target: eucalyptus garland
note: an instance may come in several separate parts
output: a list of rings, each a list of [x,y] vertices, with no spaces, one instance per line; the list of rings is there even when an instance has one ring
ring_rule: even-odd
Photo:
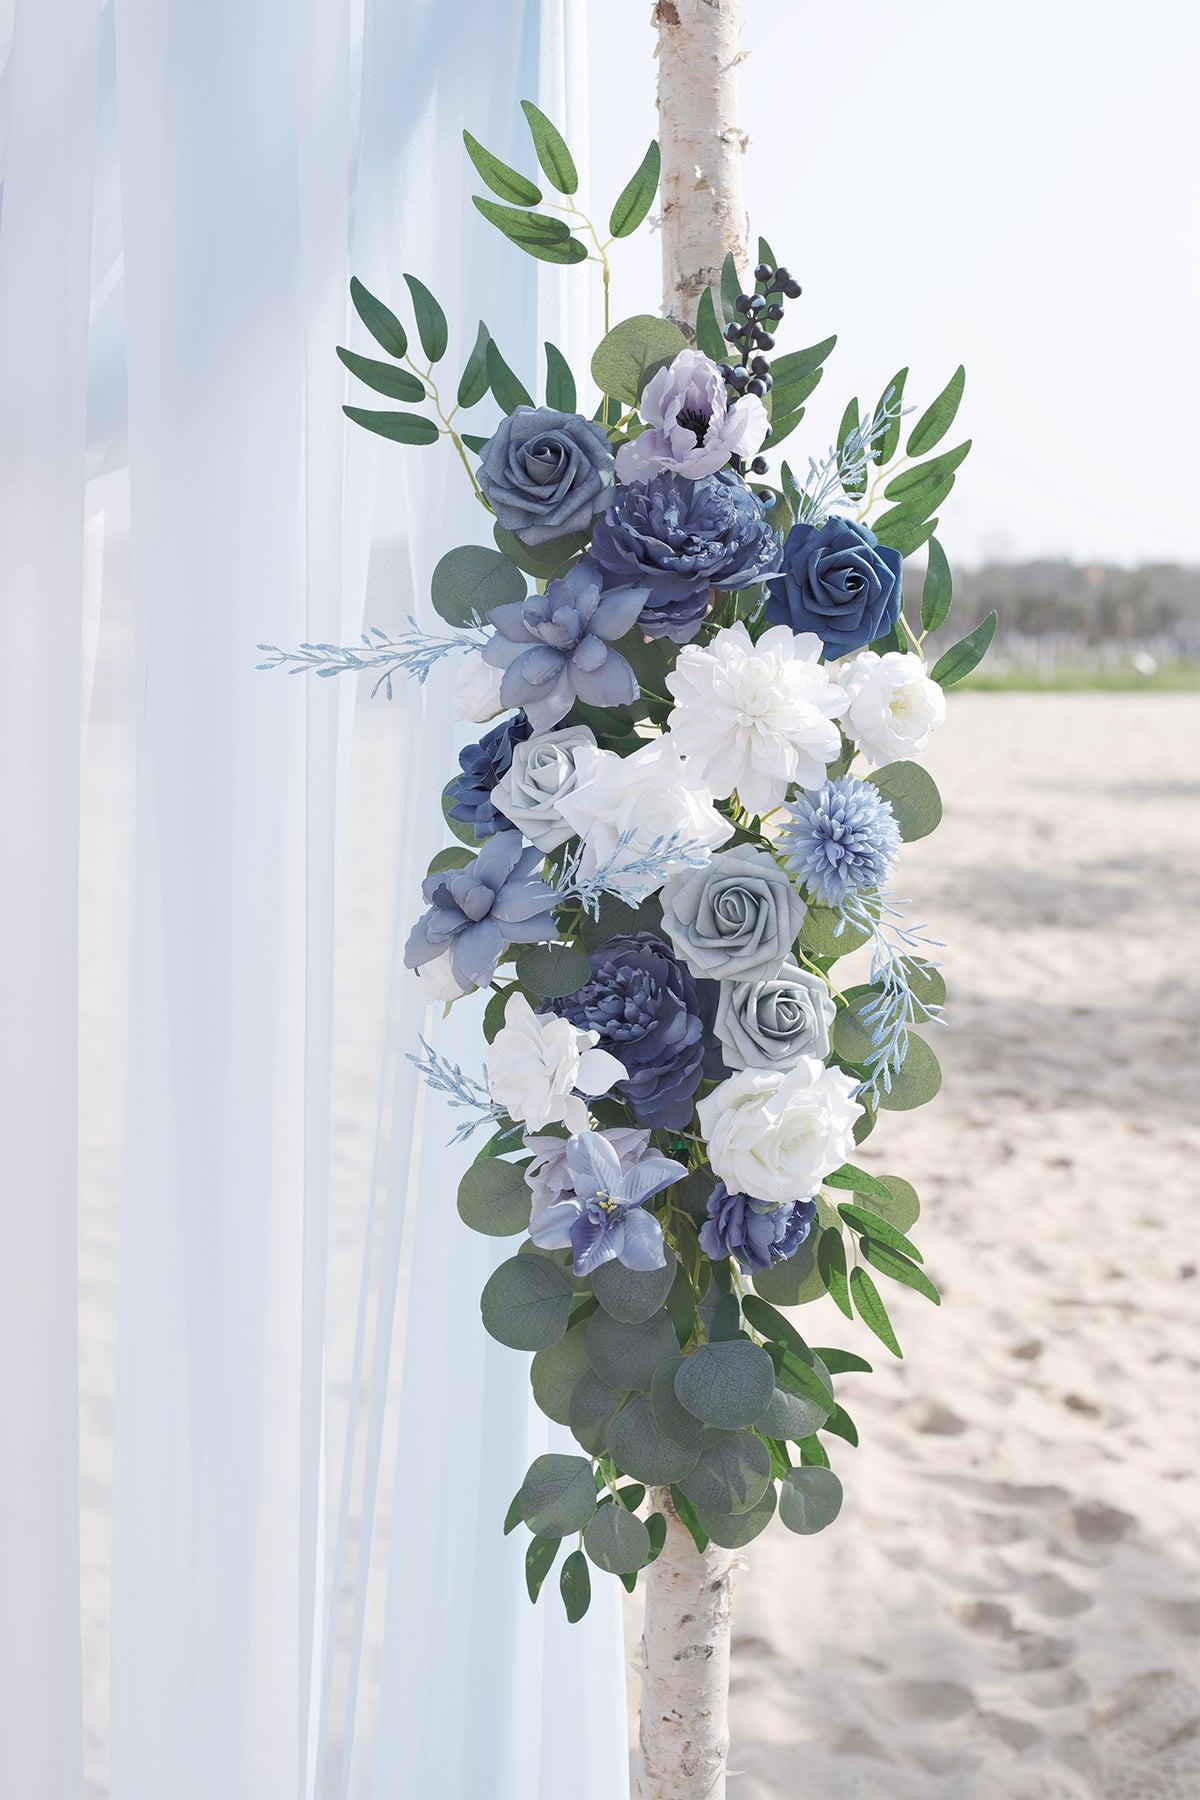
[[[964,390],[962,368],[912,423],[902,368],[868,411],[849,401],[835,445],[804,472],[767,460],[798,428],[836,339],[773,354],[799,285],[762,238],[749,292],[730,258],[700,306],[694,334],[648,313],[609,324],[610,250],[648,217],[658,186],[656,143],[614,204],[606,233],[575,206],[575,161],[552,122],[523,102],[541,177],[557,199],[464,133],[467,152],[492,196],[474,204],[515,246],[543,262],[600,264],[606,316],[585,405],[566,357],[547,343],[540,404],[482,324],[449,402],[440,368],[450,348],[446,317],[425,284],[406,275],[420,358],[396,313],[354,282],[355,310],[389,360],[337,353],[367,388],[420,410],[345,409],[359,425],[406,445],[448,442],[463,464],[493,541],[449,549],[434,570],[431,598],[449,633],[368,631],[359,646],[266,647],[266,667],[375,673],[377,689],[458,655],[457,714],[489,728],[462,753],[442,800],[452,844],[431,861],[405,961],[444,1005],[487,989],[480,1071],[467,1073],[422,1040],[413,1060],[459,1112],[456,1141],[489,1130],[457,1193],[462,1222],[487,1236],[522,1240],[482,1290],[483,1327],[501,1343],[530,1354],[533,1397],[579,1448],[535,1458],[503,1524],[528,1528],[527,1585],[534,1600],[568,1539],[559,1586],[572,1621],[589,1605],[589,1564],[633,1585],[665,1543],[664,1489],[697,1545],[744,1546],[772,1521],[809,1535],[836,1519],[843,1495],[829,1449],[859,1441],[835,1378],[871,1370],[860,1355],[815,1345],[780,1309],[828,1300],[901,1356],[881,1287],[895,1281],[939,1303],[912,1235],[920,1203],[901,1175],[867,1173],[853,1158],[883,1113],[926,1104],[942,1081],[931,1037],[946,999],[935,944],[892,891],[903,848],[938,826],[942,803],[919,759],[945,716],[945,695],[987,652],[996,614],[927,668],[922,645],[951,611],[952,575],[934,530],[970,441],[942,450]],[[505,416],[488,436],[461,430],[464,415],[492,398]],[[905,560],[925,545],[928,562],[917,602]],[[862,950],[866,979],[848,980],[841,959]]]

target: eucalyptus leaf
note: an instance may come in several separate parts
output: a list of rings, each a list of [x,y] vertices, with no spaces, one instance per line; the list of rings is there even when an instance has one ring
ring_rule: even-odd
[[[584,1531],[583,1542],[588,1558],[598,1567],[610,1573],[621,1575],[633,1574],[651,1560],[651,1545],[647,1528],[643,1521],[622,1507],[610,1502],[599,1507]]]
[[[524,1175],[528,1162],[518,1164],[491,1157],[475,1160],[464,1173],[458,1187],[457,1209],[460,1217],[469,1228],[486,1236],[499,1237],[513,1236],[528,1229],[532,1196]]]
[[[667,1314],[661,1311],[649,1320],[636,1324],[623,1324],[600,1309],[591,1319],[588,1326],[588,1352],[594,1374],[611,1386],[640,1391],[649,1388],[656,1368],[662,1362],[677,1355],[676,1338]]]
[[[845,1251],[841,1231],[833,1226],[822,1231],[818,1244],[818,1267],[832,1299],[847,1318],[853,1317],[849,1295]]]
[[[591,1455],[598,1456],[606,1452],[608,1427],[627,1397],[626,1392],[600,1380],[589,1367],[578,1380],[571,1397],[568,1420],[571,1431],[577,1440]]]
[[[492,609],[501,604],[521,602],[526,597],[527,583],[521,570],[499,551],[476,545],[465,545],[446,552],[434,568],[431,585],[432,604],[439,615],[451,625],[462,628],[483,623]]]
[[[771,1458],[766,1444],[750,1430],[715,1434],[702,1447],[695,1468],[677,1485],[701,1512],[715,1514],[746,1513],[760,1502],[771,1480]]]
[[[560,1341],[567,1328],[572,1299],[571,1284],[554,1263],[544,1257],[518,1254],[499,1265],[486,1283],[481,1296],[481,1311],[485,1329],[498,1341],[516,1349],[540,1350]]]
[[[965,384],[965,369],[961,364],[942,391],[918,420],[909,437],[906,447],[906,455],[914,458],[924,455],[938,443],[952,424],[960,403]]]
[[[838,936],[839,915],[834,909],[809,902],[801,930],[801,946],[811,956],[833,959],[846,955],[870,940],[870,932],[847,920]]]
[[[937,827],[942,817],[942,802],[934,780],[919,764],[909,761],[899,761],[888,764],[871,774],[868,779],[891,805],[903,841],[910,842],[925,837]]]
[[[944,688],[955,684],[971,673],[986,653],[995,634],[998,618],[996,611],[992,610],[980,625],[941,656],[931,672],[932,678]]]
[[[610,218],[609,229],[612,237],[620,239],[632,234],[646,217],[657,193],[661,162],[657,140],[652,140],[638,168],[615,202]]]
[[[549,119],[531,101],[521,100],[521,106],[527,121],[539,164],[547,178],[558,191],[569,197],[577,191],[578,176],[574,161],[562,135]]]
[[[727,1431],[750,1425],[761,1419],[771,1401],[775,1383],[772,1363],[765,1351],[750,1342],[733,1340],[702,1345],[685,1358],[675,1377],[675,1393],[680,1402],[705,1424]]]
[[[928,539],[928,557],[921,599],[921,623],[923,631],[930,632],[938,629],[947,617],[951,607],[953,591],[952,573],[945,552],[935,535]]]
[[[907,1049],[898,1072],[892,1074],[890,1088],[879,1095],[879,1108],[890,1111],[912,1110],[931,1101],[940,1090],[942,1083],[940,1063],[934,1051],[917,1032],[910,1030]]]
[[[778,1386],[774,1390],[771,1402],[757,1428],[764,1436],[784,1440],[798,1441],[810,1435],[823,1425],[828,1415],[827,1406]]]
[[[427,870],[427,875],[439,874],[466,866],[472,859],[472,853],[464,847],[456,847],[452,846],[437,852],[430,861]]]
[[[560,1343],[535,1353],[530,1366],[530,1381],[535,1400],[543,1413],[558,1424],[569,1426],[571,1398],[581,1378],[589,1369],[586,1345],[586,1323],[572,1325]]]
[[[686,1449],[698,1451],[704,1439],[705,1427],[679,1400],[674,1389],[675,1376],[684,1359],[677,1354],[663,1362],[654,1372],[650,1388],[650,1402],[655,1423],[661,1433]]]
[[[430,364],[436,364],[445,354],[448,342],[448,329],[445,314],[430,290],[415,276],[405,273],[404,278],[411,295],[419,338],[424,352]]]
[[[889,1199],[889,1190],[883,1180],[851,1164],[846,1163],[825,1177],[822,1186],[853,1192],[859,1196]]]
[[[517,974],[523,987],[540,999],[563,998],[576,992],[590,979],[591,969],[587,956],[574,945],[554,945],[538,944],[519,951],[516,963]]]
[[[694,1468],[700,1452],[700,1446],[686,1447],[661,1431],[652,1410],[650,1398],[643,1392],[632,1397],[610,1423],[607,1436],[608,1452],[623,1472],[648,1485],[659,1486],[680,1480]]]
[[[521,569],[536,579],[548,581],[564,573],[586,545],[586,537],[576,534],[535,546],[526,545],[513,533],[496,524],[492,532],[498,547]]]
[[[788,1529],[802,1535],[812,1535],[832,1524],[841,1509],[843,1494],[841,1481],[831,1470],[815,1465],[792,1470],[780,1485],[779,1512],[781,1520]]]
[[[341,409],[349,419],[363,428],[392,441],[413,445],[428,445],[436,442],[440,434],[440,429],[436,422],[421,415],[402,411],[379,411],[346,405]]]
[[[540,246],[544,247],[564,244],[570,237],[570,228],[563,219],[507,206],[473,195],[473,203],[481,215],[521,247]]]
[[[476,851],[481,847],[470,825],[451,817],[451,809],[456,802],[456,797],[451,791],[449,783],[442,793],[442,809],[445,822],[452,834],[464,844]]]
[[[893,1175],[883,1175],[881,1179],[889,1199],[876,1195],[872,1196],[872,1208],[898,1230],[908,1232],[920,1216],[920,1202],[915,1189],[903,1178]]]
[[[751,1508],[739,1513],[714,1513],[701,1510],[697,1515],[704,1532],[712,1542],[729,1549],[739,1549],[751,1542],[767,1527],[776,1509],[776,1489],[772,1480],[760,1499]]]
[[[536,1602],[545,1579],[557,1556],[561,1540],[559,1535],[547,1536],[535,1536],[527,1547],[525,1562],[526,1583],[530,1601]]]
[[[792,1257],[767,1269],[756,1272],[753,1279],[757,1294],[778,1305],[798,1305],[810,1303],[826,1293],[825,1284],[817,1266],[817,1235],[814,1228]]]
[[[720,276],[720,294],[722,310],[726,325],[733,323],[738,317],[735,302],[741,291],[741,282],[732,253],[727,253],[723,261]]]
[[[463,140],[469,156],[480,177],[501,200],[520,207],[529,207],[539,203],[543,197],[535,184],[488,151],[470,132],[464,129]]]
[[[531,1465],[521,1489],[522,1515],[527,1526],[537,1535],[560,1537],[584,1529],[596,1510],[596,1491],[591,1464],[587,1458],[570,1454],[552,1453],[537,1457]]]
[[[867,1261],[880,1272],[920,1293],[935,1305],[940,1305],[940,1293],[926,1274],[913,1263],[890,1246],[874,1239],[865,1239],[862,1245],[863,1253]]]
[[[668,1251],[664,1268],[645,1271],[629,1269],[615,1259],[600,1265],[592,1274],[592,1286],[600,1305],[609,1316],[623,1323],[633,1325],[645,1322],[660,1311],[674,1282],[678,1265],[675,1256]]]
[[[922,1254],[906,1235],[893,1226],[885,1217],[867,1208],[851,1203],[841,1203],[838,1208],[839,1214],[859,1235],[866,1235],[919,1263],[923,1262]]]
[[[591,1592],[590,1576],[585,1555],[582,1550],[576,1549],[565,1560],[560,1575],[560,1591],[569,1624],[576,1623],[585,1615],[590,1604]]]
[[[643,372],[652,365],[674,357],[687,346],[687,340],[677,326],[670,321],[654,315],[639,315],[623,321],[609,331],[597,347],[591,362],[591,373],[600,390],[632,407],[638,401]]]
[[[392,311],[365,288],[357,278],[352,278],[350,284],[351,299],[357,313],[371,335],[394,358],[403,359],[407,351],[407,335],[403,326]]]
[[[360,380],[378,392],[390,398],[417,403],[426,397],[426,388],[418,377],[406,370],[384,362],[359,355],[341,346],[336,346],[336,353],[346,368]]]

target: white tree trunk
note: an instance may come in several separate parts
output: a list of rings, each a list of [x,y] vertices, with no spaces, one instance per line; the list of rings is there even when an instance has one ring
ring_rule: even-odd
[[[660,186],[665,315],[692,327],[698,303],[705,288],[718,283],[724,258],[730,251],[743,278],[748,271],[747,222],[742,187],[742,163],[747,141],[737,124],[742,0],[655,0],[654,17],[657,28],[659,135],[662,165]]]

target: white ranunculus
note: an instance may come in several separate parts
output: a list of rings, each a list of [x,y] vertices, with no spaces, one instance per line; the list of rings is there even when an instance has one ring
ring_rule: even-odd
[[[685,645],[665,683],[677,702],[669,718],[670,733],[693,773],[718,798],[737,792],[741,804],[752,814],[765,815],[781,804],[791,783],[809,789],[820,787],[842,744],[836,721],[848,708],[848,696],[819,661],[823,646],[815,633],[795,634],[786,624],[770,628],[755,643],[742,622],[717,632],[708,645]]]
[[[579,1095],[598,1096],[626,1077],[626,1067],[608,1052],[593,1048],[600,1041],[598,1032],[579,1029],[559,1016],[536,1014],[523,994],[513,993],[505,1005],[505,1021],[490,1046],[487,1058],[488,1085],[493,1098],[515,1120],[536,1131],[554,1123],[564,1124],[573,1134],[589,1129],[588,1111]]]
[[[649,851],[656,840],[668,841],[674,833],[677,844],[712,849],[729,840],[734,828],[713,806],[710,793],[689,776],[671,737],[656,738],[629,756],[584,746],[575,755],[575,790],[560,801],[560,812],[585,845],[579,871],[586,878],[611,860],[622,837],[630,835],[616,862],[617,871]],[[689,865],[684,859],[667,859],[650,872],[628,876],[622,883],[622,895],[636,905],[656,891],[670,875]]]
[[[464,655],[458,669],[455,684],[455,718],[461,721],[481,723],[489,721],[505,710],[500,701],[500,688],[504,672],[485,663],[479,650],[471,650]]]
[[[511,766],[492,791],[491,803],[517,826],[524,838],[546,853],[562,845],[574,832],[559,810],[559,802],[576,788],[576,752],[585,745],[595,748],[596,740],[589,727],[577,725],[535,734],[514,746]]]
[[[424,964],[414,972],[417,983],[429,1003],[441,1003],[447,1007],[468,992],[456,980],[451,969],[449,951]]]
[[[839,1069],[824,1066],[813,1057],[803,1057],[786,1073],[747,1070],[724,1081],[697,1105],[712,1170],[731,1192],[774,1205],[812,1197],[827,1176],[854,1153],[853,1126],[864,1110],[854,1097],[855,1081]]]
[[[866,650],[839,667],[837,676],[850,701],[842,724],[862,753],[877,766],[921,755],[929,746],[934,730],[943,722],[946,709],[943,689],[929,677],[919,654],[888,652],[882,656]]]

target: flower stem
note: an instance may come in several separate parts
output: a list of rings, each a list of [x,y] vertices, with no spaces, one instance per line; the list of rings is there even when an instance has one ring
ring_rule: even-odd
[[[451,422],[459,407],[452,407],[448,415],[443,409],[437,385],[432,376],[432,364],[421,370],[406,353],[404,360],[418,377],[427,385],[443,434],[449,437],[466,473],[475,497],[488,512],[492,510],[484,496],[468,460],[463,442]]]

